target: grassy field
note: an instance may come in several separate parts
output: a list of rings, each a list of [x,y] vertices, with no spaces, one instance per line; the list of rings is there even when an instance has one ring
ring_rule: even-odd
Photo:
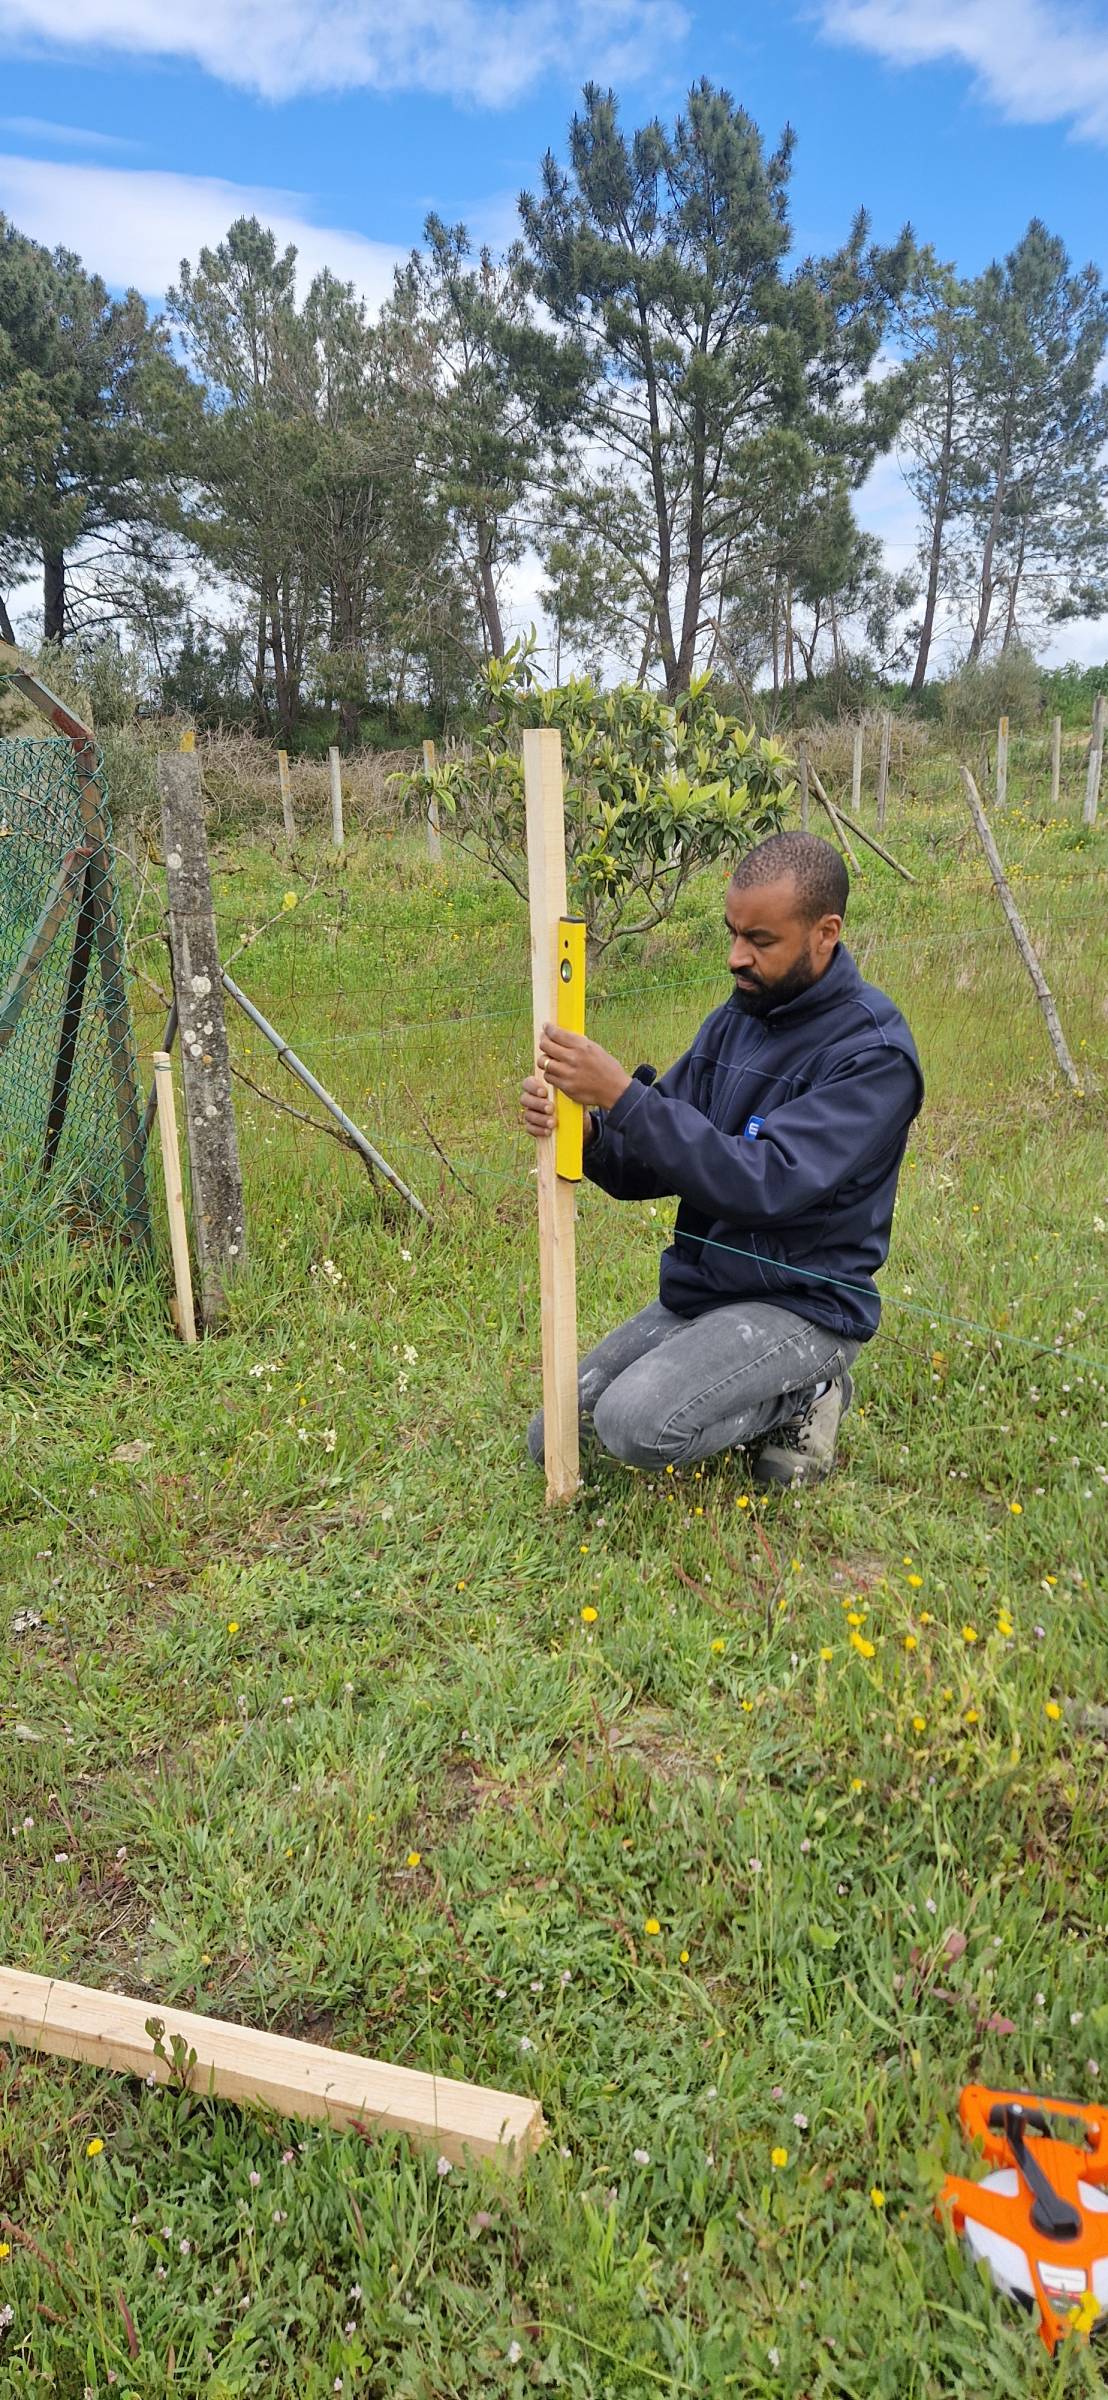
[[[658,1481],[600,1465],[570,1514],[547,1516],[521,1437],[540,1392],[534,1201],[515,1097],[529,1054],[526,919],[514,896],[453,856],[434,872],[411,833],[356,835],[342,860],[221,835],[215,883],[225,952],[272,918],[235,972],[433,1210],[431,1231],[379,1196],[352,1157],[238,1087],[251,1252],[223,1336],[188,1354],[167,1333],[166,1284],[58,1248],[13,1267],[0,1287],[1,1954],[16,1963],[540,2095],[551,2137],[520,2183],[0,2051],[0,2391],[115,2400],[446,2400],[449,2395],[840,2395],[869,2400],[1101,2391],[1095,2352],[1070,2341],[1056,2363],[936,2226],[931,2203],[945,2166],[966,2163],[954,2112],[969,2077],[1096,2097],[1108,2076],[1108,1776],[1105,1590],[1108,1174],[1103,1093],[1108,1085],[1108,846],[1018,778],[1000,839],[1091,1093],[1067,1095],[948,773],[909,762],[887,831],[920,880],[910,888],[876,865],[855,890],[848,933],[864,972],[893,993],[915,1026],[930,1086],[902,1183],[882,1335],[862,1357],[840,1474],[821,1492],[753,1499],[737,1458]],[[592,993],[592,1030],[629,1063],[668,1061],[725,987],[717,878],[664,937],[606,966]],[[614,1205],[586,1186],[578,1222],[582,1344],[652,1295],[668,1210]],[[300,1096],[243,1022],[236,1063],[295,1104]],[[139,1032],[146,1065],[162,1011],[148,990]]]

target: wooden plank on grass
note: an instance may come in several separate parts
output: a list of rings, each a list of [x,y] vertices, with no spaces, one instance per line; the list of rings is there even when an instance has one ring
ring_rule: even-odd
[[[536,1143],[538,1192],[546,1489],[548,1505],[570,1502],[579,1486],[579,1450],[575,1241],[575,1185],[557,1176],[555,1140]],[[523,733],[532,977],[534,1056],[539,1057],[543,1025],[558,1021],[558,925],[567,912],[564,808],[560,735],[555,729],[529,729]]]
[[[535,2099],[391,2065],[223,2021],[0,1966],[0,2038],[40,2051],[167,2084],[186,2080],[192,2091],[233,2101],[255,2103],[297,2118],[320,2119],[368,2133],[402,2132],[430,2145],[454,2163],[495,2156],[516,2170],[546,2132],[540,2105]],[[182,2076],[175,2064],[174,2050],[182,2061],[194,2060]],[[157,2020],[160,2055],[148,2028]]]
[[[295,841],[296,831],[292,800],[288,758],[287,751],[282,748],[278,750],[277,756],[284,831],[286,839],[291,843]]]

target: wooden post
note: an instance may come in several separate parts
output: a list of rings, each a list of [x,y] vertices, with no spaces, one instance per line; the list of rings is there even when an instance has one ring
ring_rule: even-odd
[[[798,745],[798,778],[800,805],[800,818],[801,830],[807,832],[810,824],[810,807],[808,757],[806,743],[802,740]]]
[[[292,801],[287,750],[279,749],[277,756],[284,829],[285,836],[290,843],[296,840],[296,831]]]
[[[877,787],[877,826],[879,832],[884,831],[887,801],[892,725],[891,713],[886,712],[882,719],[881,741]]]
[[[1088,765],[1083,815],[1083,824],[1093,826],[1097,816],[1105,737],[1106,700],[1104,694],[1098,694],[1094,703],[1091,744]]]
[[[196,1341],[191,1271],[183,1194],[171,1059],[165,1050],[153,1053],[158,1117],[177,1308],[177,1324],[182,1340],[190,1344]]]
[[[1060,1067],[1079,1097],[1084,1097],[1087,1088],[1068,1050],[1055,1005],[1037,956],[1015,904],[991,830],[986,819],[972,773],[963,766],[961,772],[972,817],[1006,916],[1043,1013],[1051,1043]]]
[[[202,1319],[206,1330],[218,1322],[224,1308],[224,1281],[245,1258],[244,1211],[217,941],[197,757],[179,754],[160,755],[158,765],[169,902],[169,934],[179,1019],[187,1133],[192,1182],[193,1222],[200,1279]]]
[[[328,752],[332,825],[332,845],[340,850],[344,844],[343,799],[342,792],[340,758],[338,748],[332,744]]]
[[[572,1502],[579,1485],[579,1447],[575,1249],[575,1187],[557,1176],[554,1138],[536,1143],[537,1160],[546,1484],[547,1505]],[[546,727],[523,732],[531,951],[534,1052],[537,1061],[543,1025],[557,1018],[558,923],[567,914],[564,812],[560,734]]]
[[[1052,816],[1057,816],[1060,801],[1061,749],[1061,716],[1056,714],[1052,719],[1051,742],[1051,791],[1050,806]]]
[[[995,804],[997,811],[1005,808],[1007,797],[1009,735],[1009,721],[1006,714],[999,718],[997,733]]]
[[[0,2040],[165,2086],[180,2082],[196,2093],[259,2106],[294,2117],[353,2127],[364,2134],[404,2132],[456,2165],[488,2156],[515,2174],[544,2138],[543,2110],[536,2099],[375,2060],[180,2009],[0,1966]]]
[[[439,812],[437,799],[433,792],[429,792],[427,806],[427,837],[429,858],[433,864],[441,863],[441,834]],[[434,740],[424,740],[422,747],[425,778],[429,781],[436,769],[436,753]]]
[[[852,813],[856,816],[860,813],[863,763],[863,754],[864,734],[862,725],[858,724],[854,729],[853,744],[851,802]]]

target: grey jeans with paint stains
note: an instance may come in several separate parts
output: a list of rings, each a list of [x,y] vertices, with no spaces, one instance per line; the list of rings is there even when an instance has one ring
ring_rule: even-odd
[[[791,1312],[753,1299],[718,1307],[692,1319],[678,1315],[656,1300],[617,1328],[580,1361],[578,1384],[582,1435],[594,1434],[604,1449],[624,1463],[645,1469],[695,1462],[732,1448],[745,1447],[799,1413],[812,1389],[850,1366],[860,1346]],[[528,1427],[528,1446],[535,1463],[543,1463],[543,1412]]]

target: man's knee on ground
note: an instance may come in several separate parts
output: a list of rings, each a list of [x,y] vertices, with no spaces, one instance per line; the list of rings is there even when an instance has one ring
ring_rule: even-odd
[[[645,1421],[642,1407],[634,1408],[619,1399],[618,1385],[613,1385],[599,1398],[593,1413],[594,1432],[604,1449],[623,1464],[648,1469],[680,1462],[688,1446],[688,1437],[674,1434],[664,1426]]]

